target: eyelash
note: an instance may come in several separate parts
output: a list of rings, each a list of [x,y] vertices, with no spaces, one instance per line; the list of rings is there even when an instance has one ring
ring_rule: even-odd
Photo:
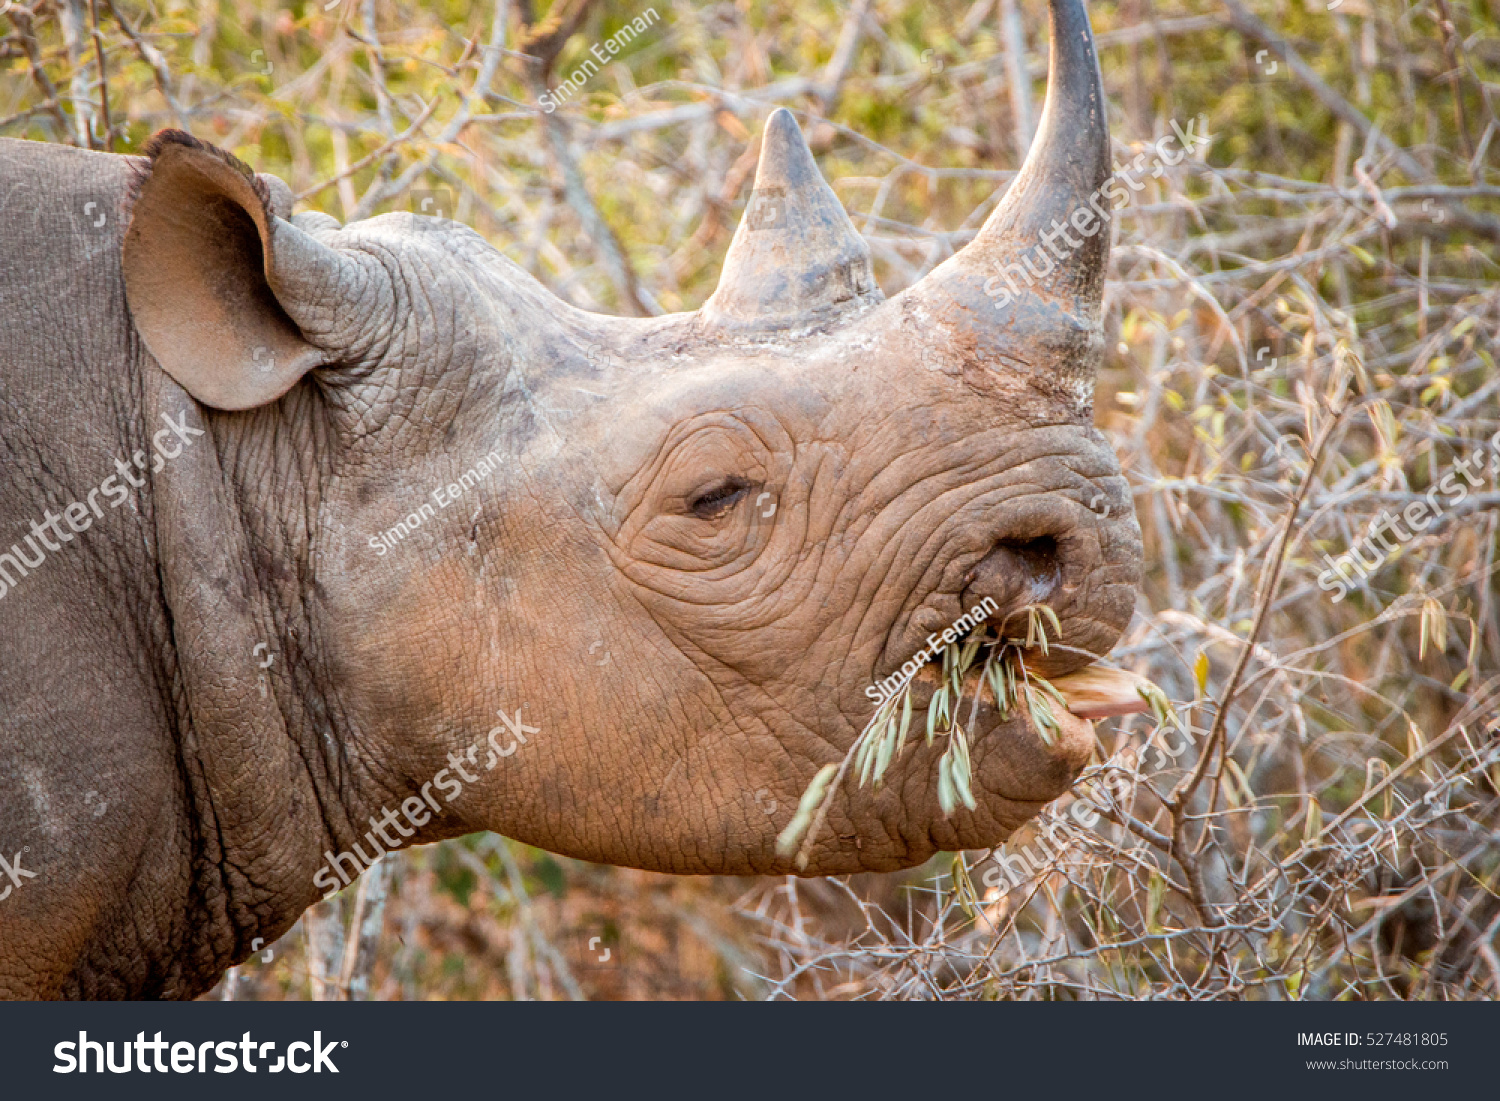
[[[689,511],[699,519],[710,520],[720,517],[748,494],[751,485],[737,480],[731,480],[694,498],[689,505]]]

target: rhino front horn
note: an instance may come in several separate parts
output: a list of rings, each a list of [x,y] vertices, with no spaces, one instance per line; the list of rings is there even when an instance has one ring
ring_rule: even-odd
[[[974,347],[986,362],[1032,370],[1042,385],[1061,389],[1091,408],[1093,379],[1102,355],[1101,305],[1110,244],[1110,145],[1101,75],[1083,0],[1050,0],[1050,82],[1036,137],[1018,174],[975,238],[902,296],[924,316],[953,333],[960,347]]]
[[[823,178],[790,111],[778,107],[767,120],[751,201],[729,248],[718,287],[699,313],[709,326],[734,329],[812,329],[884,300],[874,277],[868,246],[852,224],[840,202]]]

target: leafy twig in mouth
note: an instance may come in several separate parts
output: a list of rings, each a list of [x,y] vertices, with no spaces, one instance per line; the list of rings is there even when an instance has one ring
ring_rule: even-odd
[[[1054,610],[1044,605],[1030,605],[1019,612],[1027,617],[1025,638],[1006,638],[981,626],[944,647],[941,656],[941,682],[927,707],[926,742],[930,746],[938,734],[947,734],[948,744],[938,763],[938,800],[944,816],[951,816],[961,802],[970,811],[975,810],[968,736],[974,726],[983,687],[988,684],[1002,717],[1007,719],[1018,703],[1024,703],[1031,725],[1046,744],[1052,746],[1060,730],[1053,706],[1066,706],[1061,695],[1048,681],[1027,669],[1022,652],[1032,648],[1048,654],[1048,624],[1056,638],[1061,626]],[[825,765],[805,790],[793,818],[778,838],[777,851],[784,856],[795,851],[798,869],[806,868],[812,844],[822,829],[834,796],[852,764],[861,789],[869,782],[878,790],[889,768],[903,753],[911,727],[913,676],[880,704],[839,765]],[[965,678],[983,651],[984,658],[972,695],[966,724],[958,722]]]

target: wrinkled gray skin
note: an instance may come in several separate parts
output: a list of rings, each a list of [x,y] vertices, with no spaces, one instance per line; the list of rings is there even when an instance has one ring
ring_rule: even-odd
[[[863,247],[783,111],[768,121],[757,189],[778,207],[741,225],[717,294],[696,314],[627,321],[568,308],[465,227],[394,213],[342,228],[320,214],[291,215],[286,189],[179,135],[157,139],[149,160],[0,141],[0,308],[0,552],[114,474],[116,458],[150,451],[164,414],[204,433],[78,534],[0,597],[0,854],[34,874],[0,900],[0,995],[30,997],[195,996],[314,902],[323,855],[362,842],[372,816],[398,807],[517,709],[534,733],[480,777],[406,845],[487,829],[580,858],[679,873],[779,873],[793,869],[774,844],[815,770],[840,760],[872,711],[864,692],[987,594],[1007,613],[1040,598],[1057,610],[1069,649],[1039,663],[1060,674],[1107,650],[1129,618],[1140,567],[1140,538],[1115,458],[1091,422],[1107,227],[1020,300],[998,310],[983,284],[1104,179],[1108,154],[1096,61],[1080,3],[1056,0],[1052,90],[1037,148],[978,239],[914,288],[883,302]],[[943,817],[934,796],[938,746],[909,749],[878,794],[843,784],[806,874],[901,869],[940,851],[991,846],[1067,788],[1093,747],[1090,724],[1065,716],[1057,745],[984,707],[972,742],[977,810]],[[368,544],[495,450],[503,467],[381,557]]]

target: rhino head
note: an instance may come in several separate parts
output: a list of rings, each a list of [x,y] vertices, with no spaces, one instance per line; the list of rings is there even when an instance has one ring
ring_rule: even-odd
[[[752,202],[730,245],[719,287],[697,312],[646,319],[605,317],[568,306],[462,224],[394,213],[343,226],[321,213],[294,215],[286,187],[175,131],[154,138],[139,177],[122,263],[134,327],[165,373],[203,406],[229,491],[213,506],[242,526],[255,589],[275,632],[270,700],[239,699],[308,734],[291,760],[316,758],[312,788],[327,835],[305,843],[307,860],[369,840],[366,819],[414,801],[441,808],[405,844],[487,829],[578,858],[680,873],[778,873],[794,869],[775,843],[813,774],[842,758],[874,708],[867,691],[987,597],[997,625],[1030,603],[1055,609],[1063,643],[1035,665],[1054,676],[1085,666],[1110,648],[1130,618],[1142,560],[1139,533],[1115,456],[1092,422],[1109,226],[1096,197],[1109,172],[1105,99],[1081,0],[1053,0],[1050,86],[1037,138],[1018,176],[973,241],[915,285],[887,300],[874,279],[870,256],[784,108],[766,122]],[[805,873],[906,868],[938,851],[992,846],[1067,788],[1093,749],[1091,725],[1068,714],[1050,745],[1021,716],[980,710],[972,748],[974,809],[944,815],[937,804],[935,746],[910,749],[878,793],[843,784]],[[217,676],[250,684],[261,674],[208,656],[200,658]]]

